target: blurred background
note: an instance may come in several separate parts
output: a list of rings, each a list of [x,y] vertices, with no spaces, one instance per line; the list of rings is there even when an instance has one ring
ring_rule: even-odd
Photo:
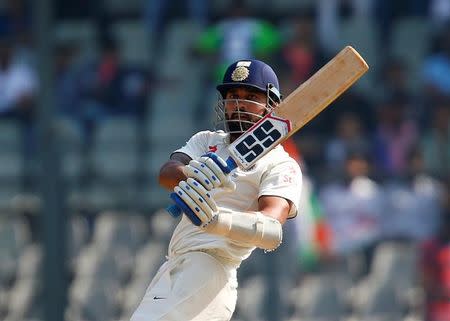
[[[318,117],[284,145],[301,165],[304,177],[300,215],[286,224],[284,242],[275,253],[256,252],[239,268],[239,295],[234,320],[308,320],[450,321],[450,43],[450,0],[279,0],[275,1],[233,0],[90,0],[1,0],[0,5],[0,321],[103,321],[128,320],[166,253],[169,238],[177,221],[163,210],[169,203],[168,193],[157,186],[157,173],[163,162],[197,130],[212,129],[213,107],[217,99],[215,87],[226,65],[237,59],[258,58],[274,66],[285,97],[346,45],[353,45],[372,66],[369,73]]]

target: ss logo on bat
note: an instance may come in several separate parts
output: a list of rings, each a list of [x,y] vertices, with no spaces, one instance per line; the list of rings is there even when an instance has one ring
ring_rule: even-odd
[[[235,147],[240,154],[247,162],[251,162],[267,149],[277,142],[282,136],[279,130],[275,128],[270,119],[263,122],[249,135]]]

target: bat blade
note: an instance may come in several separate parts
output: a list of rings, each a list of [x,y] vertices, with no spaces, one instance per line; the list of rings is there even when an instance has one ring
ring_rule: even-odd
[[[237,166],[245,169],[250,167],[258,160],[279,144],[304,126],[328,106],[362,76],[370,68],[358,52],[352,46],[347,46],[311,77],[290,94],[283,102],[230,145],[228,149]]]

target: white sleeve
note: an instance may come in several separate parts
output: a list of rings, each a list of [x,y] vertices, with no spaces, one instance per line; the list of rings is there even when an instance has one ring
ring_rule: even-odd
[[[200,157],[208,152],[208,143],[209,131],[201,131],[192,136],[185,144],[185,145],[178,149],[171,154],[178,153],[183,153],[187,155],[192,159],[196,159]]]
[[[260,189],[258,197],[265,196],[278,196],[286,199],[292,202],[293,205],[289,214],[289,218],[294,218],[297,214],[300,200],[302,181],[302,174],[298,164],[294,159],[282,162],[268,169],[261,179]]]
[[[18,66],[10,80],[10,84],[9,89],[11,93],[14,97],[16,99],[21,96],[26,95],[30,95],[36,92],[37,86],[37,79],[36,75],[32,69],[25,66]]]
[[[0,105],[0,110],[5,111],[13,108],[20,98],[28,95],[32,95],[36,92],[38,85],[36,74],[34,73],[32,69],[24,65],[18,65],[11,67],[13,69],[9,78],[7,84],[5,84],[5,92],[1,100]]]

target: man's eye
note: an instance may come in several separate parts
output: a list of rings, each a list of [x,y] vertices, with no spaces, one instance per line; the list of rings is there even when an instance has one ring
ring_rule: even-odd
[[[257,95],[251,95],[246,99],[250,100],[260,103],[264,103],[264,99]]]

